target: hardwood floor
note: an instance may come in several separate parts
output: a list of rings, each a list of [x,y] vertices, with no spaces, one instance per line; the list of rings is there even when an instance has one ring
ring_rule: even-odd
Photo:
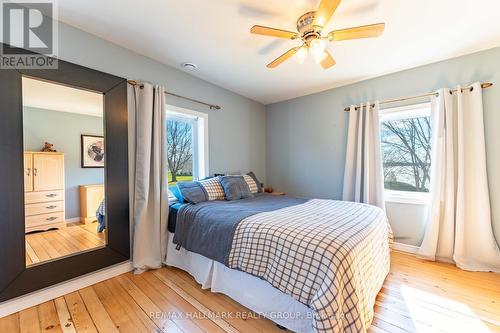
[[[34,264],[84,251],[105,245],[105,233],[97,233],[97,222],[89,224],[69,224],[66,228],[26,234],[25,238],[26,244],[26,266]]]
[[[239,318],[233,315],[239,313],[250,314],[248,310],[224,295],[204,290],[186,273],[174,268],[164,268],[159,270],[147,272],[141,275],[125,274],[0,319],[0,332],[197,332],[283,332],[270,321],[263,318]],[[370,331],[374,333],[393,332],[399,333],[408,332],[500,332],[500,275],[491,273],[473,273],[463,271],[449,264],[426,262],[405,254],[394,252],[392,256],[391,272],[376,300],[374,321]],[[234,314],[207,319],[203,315],[208,313],[223,314]],[[179,314],[168,317],[160,314]],[[189,318],[181,314],[191,314]]]

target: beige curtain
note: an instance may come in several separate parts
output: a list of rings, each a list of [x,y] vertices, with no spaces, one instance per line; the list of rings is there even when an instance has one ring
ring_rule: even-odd
[[[168,185],[167,174],[166,141],[166,110],[164,88],[160,86],[143,83],[139,83],[133,86],[129,85],[128,95],[129,115],[129,161],[130,195],[132,242],[132,259],[135,272],[139,273],[148,269],[161,267],[166,253],[166,230],[168,211]]]
[[[432,140],[431,201],[425,235],[418,253],[419,257],[431,260],[437,259],[455,262],[459,268],[474,271],[493,271],[500,272],[500,251],[494,236],[492,227],[486,163],[485,139],[483,117],[482,92],[479,82],[472,84],[472,90],[458,87],[456,93],[451,93],[449,89],[440,89],[438,98],[433,99],[432,120]]]
[[[380,146],[379,102],[375,102],[373,107],[371,103],[361,104],[358,110],[353,106],[350,108],[349,117],[348,137],[344,177],[343,194],[343,200],[348,201],[361,202],[377,206],[385,210],[383,177]]]

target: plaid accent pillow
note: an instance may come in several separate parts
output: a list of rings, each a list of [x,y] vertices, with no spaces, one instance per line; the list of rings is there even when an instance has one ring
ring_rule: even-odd
[[[208,197],[208,201],[215,200],[224,200],[225,198],[225,193],[223,188],[217,176],[213,178],[206,179],[204,180],[200,180],[199,182],[204,189],[206,190]]]
[[[258,186],[255,180],[249,175],[243,175],[243,177],[249,188],[251,193],[257,193],[258,191]]]
[[[252,171],[251,171],[246,174],[251,177],[256,182],[257,186],[258,192],[259,193],[263,192],[263,188],[262,184],[257,178],[254,172]]]

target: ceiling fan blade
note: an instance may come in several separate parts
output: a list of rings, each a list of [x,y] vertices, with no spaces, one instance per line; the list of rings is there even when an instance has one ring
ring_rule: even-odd
[[[297,33],[285,30],[267,27],[265,26],[255,25],[251,28],[250,32],[254,34],[283,38],[290,39],[295,39],[299,37],[299,34]]]
[[[385,28],[385,23],[378,23],[374,24],[356,27],[338,30],[331,31],[328,35],[328,39],[331,41],[336,41],[357,39],[364,38],[372,38],[380,36],[383,32]]]
[[[342,0],[322,0],[319,6],[314,19],[313,25],[316,26],[325,27],[336,10],[341,1]]]
[[[267,65],[268,68],[275,68],[294,55],[300,48],[301,47],[294,47],[283,54]]]
[[[326,50],[325,49],[326,57],[321,61],[321,65],[324,69],[328,69],[332,67],[336,64],[336,62],[330,53]]]

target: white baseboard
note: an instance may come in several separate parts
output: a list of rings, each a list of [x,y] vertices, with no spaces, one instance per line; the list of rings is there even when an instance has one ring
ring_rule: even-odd
[[[22,310],[42,303],[64,295],[89,286],[111,278],[115,276],[129,272],[133,269],[131,260],[113,266],[72,279],[44,289],[27,294],[11,300],[0,303],[0,318],[4,317]]]
[[[80,222],[81,220],[81,218],[79,217],[75,217],[73,218],[65,219],[66,223],[73,223]]]
[[[419,247],[402,243],[394,242],[393,246],[393,250],[410,254],[417,255],[419,248]],[[433,261],[447,263],[455,265],[454,261],[448,258],[440,257],[436,256],[435,260]]]
[[[393,249],[397,251],[413,254],[417,254],[419,249],[419,247],[402,243],[396,242],[394,242],[393,245]]]

